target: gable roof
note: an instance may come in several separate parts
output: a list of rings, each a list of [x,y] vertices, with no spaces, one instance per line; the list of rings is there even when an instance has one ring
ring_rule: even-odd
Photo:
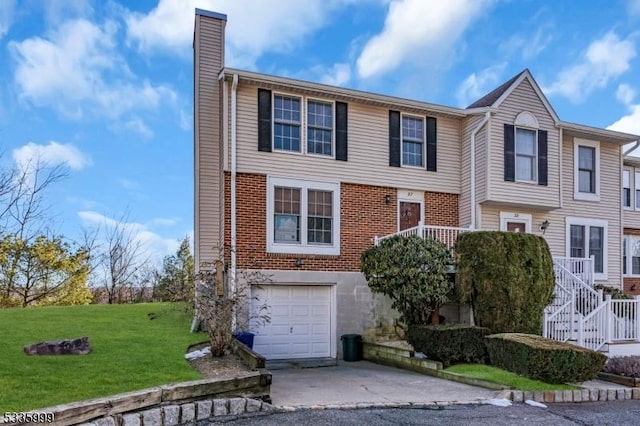
[[[473,103],[466,108],[468,109],[475,108],[488,107],[493,106],[496,101],[501,97],[526,70],[523,70],[512,78],[495,89]]]
[[[528,69],[525,69],[509,80],[468,107],[467,110],[485,107],[498,108],[503,101],[526,79],[529,83],[553,119],[555,124],[559,124],[560,120],[557,114],[551,105]]]

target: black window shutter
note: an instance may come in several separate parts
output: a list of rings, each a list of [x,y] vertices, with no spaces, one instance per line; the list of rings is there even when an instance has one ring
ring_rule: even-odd
[[[538,184],[547,186],[548,182],[548,167],[547,154],[548,150],[547,137],[547,131],[540,130],[538,133],[538,142],[537,140],[538,147]]]
[[[271,128],[272,124],[271,121],[272,111],[271,113],[272,105],[271,90],[263,89],[258,89],[258,151],[270,152],[272,145],[271,140],[272,132]]]
[[[429,171],[437,171],[437,137],[436,118],[430,117],[426,117],[426,131],[427,129],[426,136],[427,141],[426,146],[426,169]]]
[[[504,180],[514,182],[515,178],[515,129],[513,125],[508,124],[504,124]]]
[[[400,167],[400,121],[400,112],[391,110],[389,112],[389,166],[396,167]]]
[[[336,160],[344,161],[348,160],[348,110],[347,103],[337,101],[336,104],[336,152]]]

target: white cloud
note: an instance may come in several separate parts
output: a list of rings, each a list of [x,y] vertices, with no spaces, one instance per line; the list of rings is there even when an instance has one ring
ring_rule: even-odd
[[[2,0],[0,3],[0,39],[2,39],[4,35],[6,35],[12,23],[13,19],[14,12],[15,6],[15,0]]]
[[[351,77],[351,66],[347,63],[336,63],[328,70],[326,70],[320,80],[322,83],[335,86],[342,86],[346,84],[350,81]]]
[[[628,113],[607,127],[608,129],[633,134],[640,135],[640,104],[634,104],[634,100],[636,95],[636,90],[630,85],[623,83],[618,86],[616,93],[616,98],[628,108]]]
[[[79,211],[78,215],[85,226],[104,227],[112,229],[118,226],[131,236],[133,242],[139,244],[141,249],[139,255],[144,258],[148,257],[152,263],[159,265],[165,256],[176,252],[179,246],[179,241],[174,238],[165,238],[149,230],[149,225],[135,222],[123,222],[94,211],[87,210],[85,211]],[[163,219],[152,219],[151,223]],[[103,246],[106,241],[100,241]]]
[[[497,87],[499,82],[506,67],[507,63],[502,63],[484,69],[478,73],[471,73],[458,87],[456,94],[459,106],[463,107],[467,106],[487,93]]]
[[[150,129],[142,119],[138,117],[134,117],[124,123],[125,128],[141,135],[143,138],[148,139],[152,138],[154,136],[154,132]]]
[[[193,116],[191,112],[192,111],[187,111],[184,109],[180,109],[179,119],[181,129],[186,131],[191,130],[193,121]]]
[[[437,66],[443,66],[443,61],[448,61],[452,54],[453,46],[475,19],[488,9],[493,0],[449,0],[445,1],[403,0],[395,0],[390,4],[383,30],[368,41],[357,61],[357,70],[360,77],[367,78],[393,71],[405,63],[431,64]]]
[[[199,8],[219,12],[228,15],[226,30],[226,63],[233,66],[254,68],[255,61],[264,53],[268,51],[284,52],[299,44],[306,37],[327,23],[331,12],[342,6],[353,3],[353,0],[276,0],[252,2],[250,6],[245,2],[234,0],[160,0],[156,8],[147,14],[128,12],[125,17],[129,41],[137,45],[142,52],[161,50],[168,51],[186,57],[190,57],[194,20],[194,9]]]
[[[93,12],[93,7],[90,1],[83,0],[48,0],[43,3],[46,19],[49,25],[58,25],[66,20],[77,18],[82,18],[90,16]]]
[[[538,56],[552,41],[553,37],[550,26],[547,24],[543,24],[539,25],[536,25],[537,30],[533,33],[528,35],[522,34],[516,34],[511,37],[505,42],[498,47],[508,55],[518,55],[525,61],[529,61]]]
[[[31,142],[19,148],[13,149],[13,159],[20,169],[26,171],[37,165],[50,166],[64,165],[73,170],[81,170],[92,164],[91,159],[71,144],[62,144],[52,141],[45,145],[39,145]]]
[[[628,0],[628,9],[631,14],[636,16],[640,16],[640,0]]]
[[[118,178],[118,183],[125,189],[130,190],[134,189],[138,189],[140,185],[139,184],[138,182],[128,179],[124,178],[120,178],[119,180]]]
[[[88,116],[104,116],[116,119],[127,112],[138,109],[156,109],[164,102],[173,102],[177,95],[167,86],[156,86],[146,80],[139,82],[130,70],[124,58],[119,54],[116,37],[118,26],[114,21],[108,21],[100,26],[84,19],[65,22],[45,38],[33,37],[20,42],[9,42],[9,48],[16,63],[15,79],[21,99],[38,106],[50,106],[66,117],[78,119]]]
[[[556,81],[549,86],[544,88],[544,92],[548,95],[560,95],[568,98],[574,102],[580,102],[593,91],[607,86],[609,82],[626,72],[630,67],[630,62],[636,55],[635,43],[629,38],[622,40],[614,32],[609,32],[599,39],[593,41],[589,46],[579,62],[562,70],[558,75]]]
[[[622,103],[626,105],[631,105],[636,95],[636,91],[629,85],[623,83],[618,86],[616,93],[616,98]]]

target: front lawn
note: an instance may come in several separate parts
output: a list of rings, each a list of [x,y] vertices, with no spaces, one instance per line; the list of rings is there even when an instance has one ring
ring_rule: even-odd
[[[563,384],[550,384],[536,380],[530,379],[496,367],[480,364],[459,364],[448,367],[446,371],[485,380],[494,383],[506,385],[516,390],[531,391],[558,390],[571,390],[580,389],[579,387]]]
[[[190,317],[168,304],[151,304],[119,305],[96,305],[65,307],[52,307],[0,310],[0,412],[13,411],[22,411],[151,387],[167,383],[200,379],[201,375],[184,360],[184,352],[190,344],[207,339],[203,334],[193,334],[189,332]],[[88,355],[28,356],[23,353],[23,345],[40,341],[81,337],[88,336],[93,351]],[[156,313],[154,320],[149,319],[148,313]]]

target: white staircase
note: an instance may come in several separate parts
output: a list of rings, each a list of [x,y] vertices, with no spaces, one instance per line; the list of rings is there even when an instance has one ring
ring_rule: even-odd
[[[593,259],[567,258],[554,258],[555,288],[555,297],[552,303],[545,309],[543,323],[543,336],[555,340],[574,343],[585,348],[607,352],[611,355],[623,353],[640,355],[640,298],[624,300],[614,299],[609,296],[603,296],[602,290],[594,290]]]

